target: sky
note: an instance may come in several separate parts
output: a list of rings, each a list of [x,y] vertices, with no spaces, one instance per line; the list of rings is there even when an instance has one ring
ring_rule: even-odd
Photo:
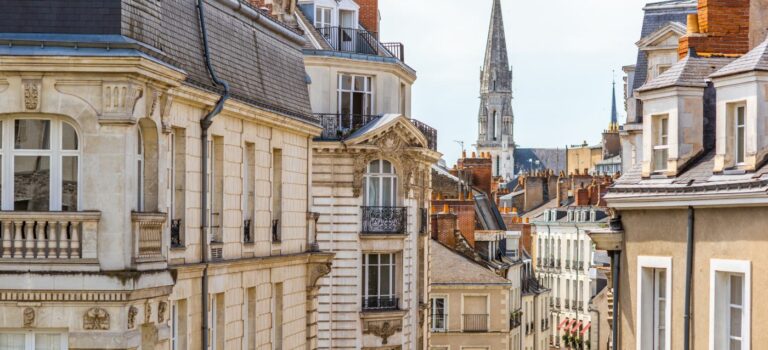
[[[591,144],[599,143],[602,131],[610,122],[611,82],[615,75],[620,124],[624,120],[622,66],[635,63],[642,21],[644,0],[502,0],[507,46],[513,71],[514,138],[519,147],[561,147],[586,141]],[[477,136],[477,114],[479,107],[479,79],[487,38],[492,0],[379,0],[381,40],[385,42],[402,42],[405,46],[405,62],[417,71],[418,78],[413,87],[411,116],[438,129],[438,148],[450,166],[459,157],[461,148],[455,140],[464,141],[466,150],[471,151]]]

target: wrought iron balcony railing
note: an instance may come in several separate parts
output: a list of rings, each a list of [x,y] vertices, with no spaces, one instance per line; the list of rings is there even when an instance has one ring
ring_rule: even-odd
[[[390,296],[368,296],[362,298],[362,309],[370,311],[371,310],[397,310],[399,307],[399,298]]]
[[[171,221],[170,233],[171,231],[171,247],[176,248],[183,247],[184,244],[181,238],[181,227],[182,219],[175,219]]]
[[[364,206],[362,209],[362,233],[369,234],[407,234],[407,208],[403,207],[394,207]]]
[[[488,314],[463,314],[463,331],[468,332],[488,332]]]
[[[420,130],[427,140],[428,148],[434,151],[438,150],[437,149],[437,130],[423,122],[411,118],[411,122]]]
[[[316,29],[334,51],[354,53],[360,54],[393,57],[404,62],[404,46],[400,43],[380,43],[378,39],[378,33],[368,31],[364,29],[359,29],[343,27],[321,27]]]

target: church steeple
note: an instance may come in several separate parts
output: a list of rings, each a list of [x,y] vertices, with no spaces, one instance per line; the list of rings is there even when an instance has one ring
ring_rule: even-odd
[[[615,84],[615,78],[612,83],[612,101],[611,120],[609,126],[608,131],[616,132],[619,130],[618,119],[617,107],[616,103]]]
[[[503,18],[500,0],[493,0],[491,19],[490,23],[484,62],[483,69],[481,76],[481,93],[486,92],[512,92],[512,73],[510,69],[505,36]]]

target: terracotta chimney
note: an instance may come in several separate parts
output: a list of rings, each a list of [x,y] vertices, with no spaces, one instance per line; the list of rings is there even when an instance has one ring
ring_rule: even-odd
[[[359,23],[366,29],[370,32],[377,33],[379,32],[379,21],[378,4],[378,0],[354,0],[360,6],[359,13]]]

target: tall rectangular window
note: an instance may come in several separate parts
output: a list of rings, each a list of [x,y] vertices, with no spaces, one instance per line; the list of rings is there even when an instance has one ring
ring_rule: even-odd
[[[246,143],[245,146],[243,158],[243,172],[244,170],[243,179],[244,183],[243,190],[243,241],[249,243],[254,241],[253,229],[255,208],[255,184],[256,180],[255,175],[255,156],[256,152],[254,143]]]
[[[400,112],[402,115],[406,115],[407,103],[407,94],[406,85],[403,83],[401,83],[400,88]]]
[[[274,285],[273,296],[273,350],[282,350],[283,336],[283,283],[277,283]]]
[[[257,325],[256,302],[256,287],[249,287],[246,292],[246,314],[244,327],[245,331],[245,337],[246,345],[244,348],[248,350],[256,350],[256,329]]]
[[[341,120],[341,127],[346,128],[356,128],[362,126],[356,124],[360,122],[351,117],[354,116],[369,115],[373,114],[373,100],[372,77],[348,74],[340,74],[338,84],[338,112],[341,116],[346,117]]]
[[[332,26],[332,8],[316,6],[315,11],[315,17],[314,19],[316,28],[321,29],[321,33],[322,32]]]
[[[446,297],[436,297],[431,299],[431,316],[432,320],[431,324],[433,332],[439,332],[447,330],[447,312]]]
[[[668,115],[652,116],[653,138],[653,150],[652,157],[653,171],[659,172],[667,170],[667,165],[669,145],[668,125],[669,121]]]
[[[750,340],[751,328],[751,265],[749,261],[712,259],[710,263],[710,340],[710,349],[746,350],[751,348]]]
[[[282,149],[274,148],[272,152],[272,242],[281,242],[282,212],[283,184],[283,162]]]
[[[67,334],[43,330],[29,331],[25,331],[19,332],[0,332],[0,349],[7,350],[68,350],[68,338]]]
[[[212,350],[224,350],[225,338],[225,312],[224,293],[216,293],[213,298],[211,315],[213,326],[211,340]]]
[[[224,197],[224,146],[223,137],[219,136],[214,136],[211,143],[210,160],[212,168],[210,178],[210,204],[211,210],[209,223],[211,239],[212,242],[223,242],[223,217],[224,213],[223,209]]]
[[[742,105],[735,107],[734,123],[735,135],[734,139],[735,141],[734,149],[735,151],[735,157],[736,165],[742,165],[745,161],[745,152],[746,144],[745,133],[746,129],[745,116],[745,106]]]
[[[175,302],[172,307],[172,335],[171,337],[173,350],[187,350],[187,305],[186,298]]]
[[[173,142],[171,143],[172,151],[171,195],[171,203],[170,207],[171,211],[171,245],[175,247],[185,246],[185,232],[184,227],[186,226],[185,217],[186,205],[185,201],[186,185],[186,129],[174,128],[172,134]]]
[[[399,306],[396,294],[396,265],[395,260],[396,254],[363,254],[363,309],[395,309]]]
[[[671,318],[670,300],[671,296],[671,258],[665,257],[649,257],[639,256],[638,261],[638,318],[637,322],[638,328],[638,349],[643,350],[670,350],[671,334],[669,327]]]

